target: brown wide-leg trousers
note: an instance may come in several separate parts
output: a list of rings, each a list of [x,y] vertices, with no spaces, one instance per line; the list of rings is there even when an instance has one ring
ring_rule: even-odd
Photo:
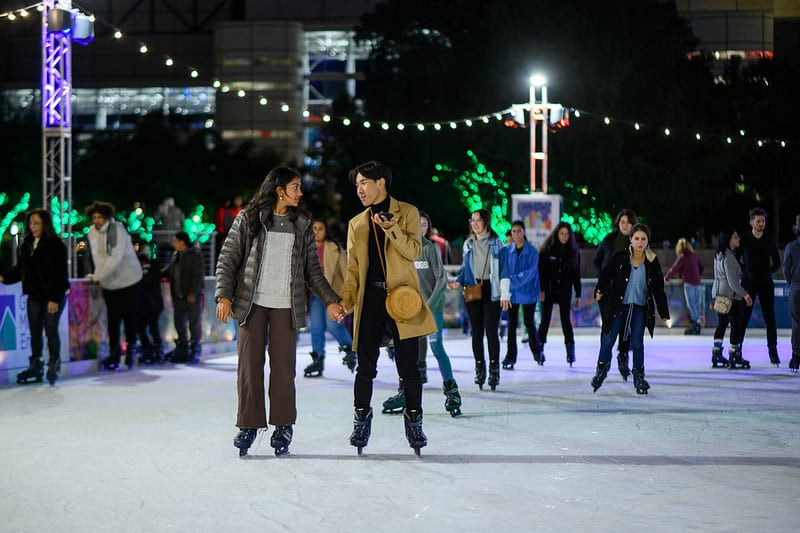
[[[268,392],[270,403],[269,425],[291,425],[295,423],[297,414],[296,405],[295,377],[296,361],[296,333],[292,324],[291,309],[272,309],[253,305],[245,326],[240,326],[238,332],[238,355],[239,359],[237,377],[238,400],[237,427],[254,429],[267,427],[264,384],[265,349],[268,336],[269,374],[269,387]]]

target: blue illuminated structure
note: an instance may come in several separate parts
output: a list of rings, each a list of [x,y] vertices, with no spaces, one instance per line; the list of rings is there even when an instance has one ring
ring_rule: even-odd
[[[43,147],[43,207],[50,210],[55,202],[59,207],[56,213],[68,213],[72,208],[72,139],[71,122],[72,116],[71,101],[72,93],[71,66],[71,40],[87,45],[94,37],[92,19],[72,9],[71,0],[45,0],[42,4],[42,123]],[[69,251],[68,262],[70,275],[74,277],[77,268],[72,259],[75,247],[70,216],[61,216],[56,222],[58,232],[66,239]]]

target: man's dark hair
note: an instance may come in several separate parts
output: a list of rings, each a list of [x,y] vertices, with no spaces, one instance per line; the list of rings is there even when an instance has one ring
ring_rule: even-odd
[[[96,213],[100,214],[102,216],[107,219],[111,219],[115,213],[115,209],[112,203],[100,201],[96,201],[86,207],[85,212],[86,216],[90,218]]]
[[[360,174],[367,178],[376,181],[381,178],[385,178],[385,187],[387,191],[390,190],[392,181],[392,173],[388,166],[380,162],[372,160],[361,164],[357,166],[349,172],[348,177],[349,181],[354,184],[356,183],[357,175]]]
[[[175,238],[184,242],[187,246],[191,246],[192,244],[191,238],[189,236],[187,232],[183,231],[180,231],[175,234]]]
[[[749,219],[752,220],[756,217],[758,216],[762,216],[766,218],[766,212],[763,208],[757,207],[756,207],[749,210]]]

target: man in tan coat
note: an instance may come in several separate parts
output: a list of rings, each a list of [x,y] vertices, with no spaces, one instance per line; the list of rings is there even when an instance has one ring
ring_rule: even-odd
[[[392,198],[388,194],[392,179],[391,170],[382,163],[372,161],[360,165],[351,171],[348,178],[355,185],[360,201],[367,208],[349,221],[347,242],[348,270],[342,293],[342,306],[354,310],[354,324],[353,347],[357,352],[358,364],[354,386],[354,429],[349,442],[360,450],[367,445],[371,431],[372,410],[370,406],[379,350],[385,332],[390,333],[394,343],[397,371],[405,386],[406,406],[404,413],[405,432],[410,445],[419,455],[419,449],[428,443],[422,428],[422,388],[417,364],[418,338],[437,331],[432,313],[423,300],[419,314],[404,322],[396,321],[387,313],[385,305],[387,292],[404,285],[419,291],[419,283],[414,263],[421,250],[418,209],[412,205]]]

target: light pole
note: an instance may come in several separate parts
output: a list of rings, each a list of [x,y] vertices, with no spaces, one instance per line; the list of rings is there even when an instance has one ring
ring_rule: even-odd
[[[547,124],[546,120],[548,105],[546,79],[543,75],[538,73],[530,76],[529,101],[530,123],[530,192],[536,191],[536,160],[542,160],[541,181],[541,188],[542,192],[547,193],[548,188],[547,179]],[[542,125],[542,150],[537,152],[536,148],[537,126],[540,122]],[[537,104],[536,93],[536,88],[541,88],[541,102]]]

